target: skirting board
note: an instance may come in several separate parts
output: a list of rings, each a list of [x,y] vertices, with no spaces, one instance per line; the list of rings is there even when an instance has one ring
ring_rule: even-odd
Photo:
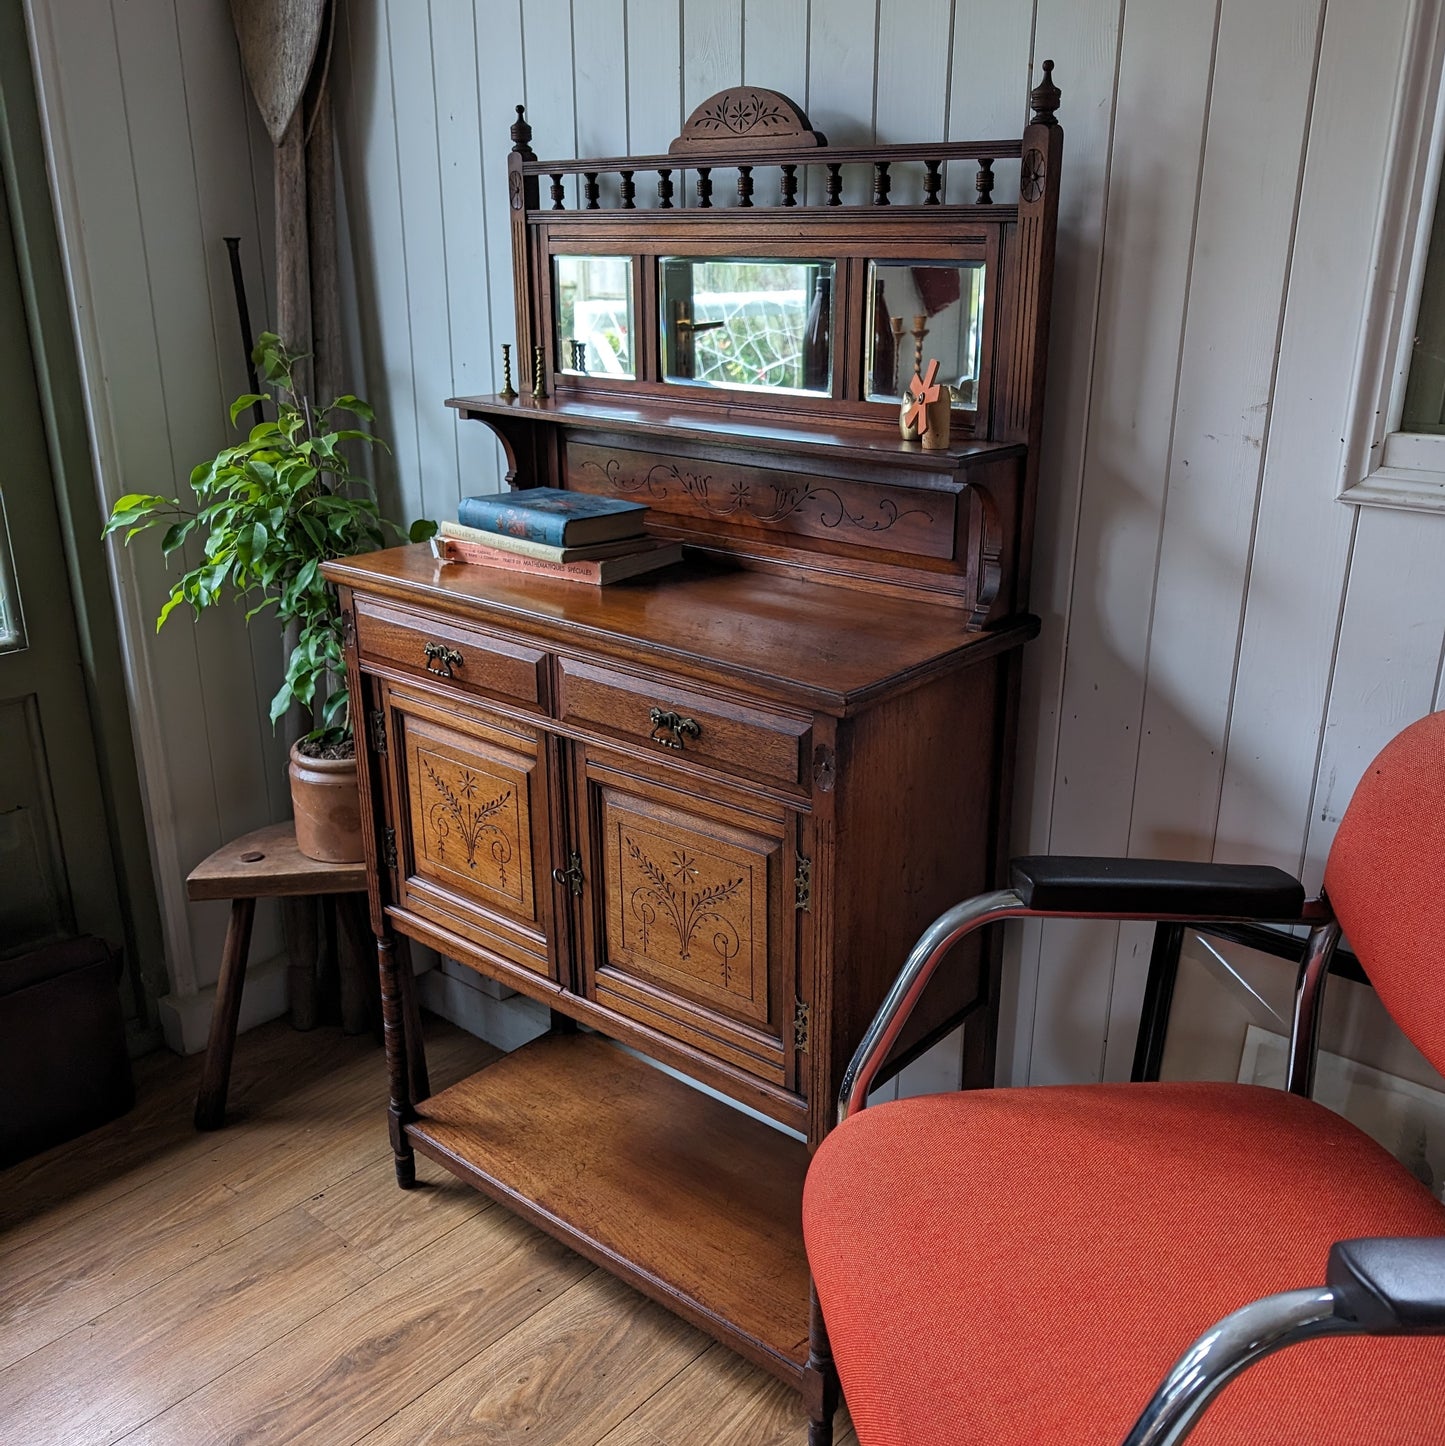
[[[546,1030],[550,1019],[545,1007],[458,966],[428,967],[431,959],[417,959],[426,971],[418,976],[419,999],[425,1008],[503,1050],[515,1049]],[[189,995],[169,994],[157,1002],[165,1045],[176,1053],[190,1055],[206,1049],[217,990],[212,985]],[[238,1023],[238,1034],[286,1014],[289,1006],[287,959],[284,954],[247,966]]]
[[[188,995],[170,994],[158,1000],[158,1008],[165,1045],[176,1053],[187,1055],[203,1052],[207,1044],[216,991],[214,985]],[[268,960],[247,965],[239,1014],[238,1033],[284,1015],[288,1008],[287,960],[283,954]]]
[[[551,1023],[546,1005],[522,995],[499,989],[494,983],[460,966],[448,967],[448,960],[441,966],[417,977],[419,1001],[423,1007],[506,1052],[517,1048],[546,1031]]]

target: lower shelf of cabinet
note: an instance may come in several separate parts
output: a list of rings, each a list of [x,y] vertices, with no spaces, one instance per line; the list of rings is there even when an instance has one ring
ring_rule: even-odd
[[[807,1354],[809,1276],[801,1238],[800,1205],[807,1155],[805,1146],[648,1065],[597,1035],[560,1032],[542,1037],[420,1104],[407,1132],[416,1149],[785,1381],[800,1387]]]

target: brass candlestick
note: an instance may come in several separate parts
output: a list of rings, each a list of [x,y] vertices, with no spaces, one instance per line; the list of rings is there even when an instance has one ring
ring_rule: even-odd
[[[927,315],[914,315],[911,333],[915,339],[915,372],[921,373],[922,363],[923,342],[928,332]]]
[[[508,403],[516,400],[519,394],[513,386],[510,352],[511,348],[510,344],[501,344],[503,371],[503,387],[499,394],[500,398]]]
[[[904,335],[904,320],[900,317],[890,317],[890,326],[894,341],[891,380],[889,389],[890,393],[897,393],[898,365],[899,359],[902,354],[902,339]]]
[[[542,400],[546,398],[544,353],[542,345],[533,345],[533,387],[531,395],[534,400]]]

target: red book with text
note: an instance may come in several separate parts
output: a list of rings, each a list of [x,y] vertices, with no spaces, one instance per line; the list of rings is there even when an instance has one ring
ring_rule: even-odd
[[[662,568],[682,560],[683,552],[681,543],[649,539],[632,552],[613,557],[565,562],[555,562],[486,546],[476,542],[440,536],[433,538],[433,552],[443,562],[486,566],[517,572],[600,585],[617,582]]]

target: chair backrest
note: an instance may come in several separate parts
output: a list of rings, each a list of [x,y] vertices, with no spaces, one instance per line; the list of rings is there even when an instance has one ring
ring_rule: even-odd
[[[1395,1021],[1436,1068],[1445,1073],[1445,713],[1430,714],[1396,736],[1370,765],[1351,799],[1330,852],[1325,873],[1325,889],[1344,932],[1378,994]]]

